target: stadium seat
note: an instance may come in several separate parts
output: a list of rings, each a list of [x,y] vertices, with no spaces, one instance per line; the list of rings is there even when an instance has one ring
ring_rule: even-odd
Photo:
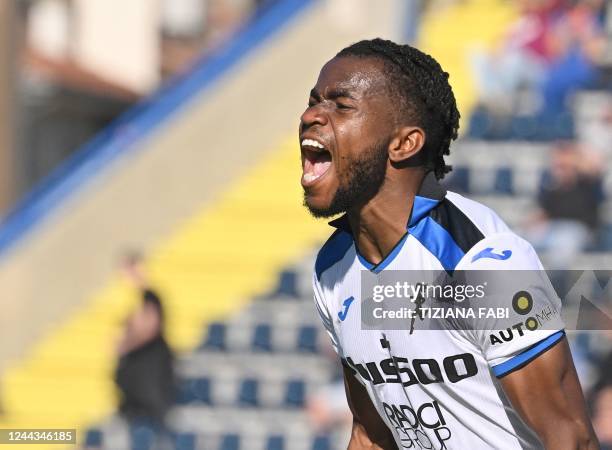
[[[209,324],[206,339],[203,343],[201,347],[203,349],[226,351],[226,331],[227,329],[226,324],[220,322],[217,322]]]
[[[495,175],[495,179],[493,189],[495,193],[502,194],[511,195],[514,193],[513,184],[513,176],[512,169],[508,167],[501,167],[496,170]]]
[[[285,446],[284,444],[285,440],[284,441],[284,436],[278,435],[273,435],[268,437],[266,445],[265,450],[284,450]]]
[[[259,391],[258,381],[251,378],[249,378],[242,381],[240,385],[238,397],[238,404],[244,406],[259,406],[258,389]]]
[[[195,434],[191,433],[178,433],[174,435],[174,442],[175,450],[196,450],[196,438]]]
[[[515,116],[511,118],[509,125],[509,134],[508,138],[522,140],[535,140],[533,139],[541,140],[546,138],[540,136],[539,138],[538,121],[536,117],[528,116]]]
[[[302,351],[316,353],[318,349],[317,342],[317,329],[313,326],[301,326],[298,332],[297,345],[297,351]]]
[[[286,269],[280,272],[277,285],[270,294],[264,296],[263,298],[270,300],[277,299],[297,299],[299,295],[297,287],[297,283],[298,275],[294,270]]]
[[[331,440],[329,435],[319,435],[315,437],[313,441],[312,450],[331,450]]]
[[[305,398],[305,383],[301,380],[290,380],[287,384],[285,393],[284,404],[285,407],[299,408],[304,406]]]
[[[227,434],[222,437],[220,445],[218,450],[240,450],[240,436],[236,434]]]
[[[268,324],[260,324],[255,327],[253,335],[251,346],[254,351],[272,351],[271,338],[271,326]]]
[[[448,181],[445,181],[445,184],[448,190],[456,191],[462,193],[470,193],[470,168],[462,166],[453,167],[453,168],[448,177]]]
[[[178,383],[177,390],[176,399],[176,403],[181,405],[190,403],[190,402],[194,401],[193,394],[191,388],[190,381],[182,381]]]
[[[156,439],[156,431],[150,424],[146,423],[141,423],[143,424],[132,426],[130,428],[130,437],[132,444],[131,450],[150,450],[152,449]]]
[[[179,384],[177,396],[177,404],[187,404],[193,402],[200,402],[206,404],[212,404],[211,395],[211,382],[209,378],[200,378],[196,379],[188,379],[183,381]]]
[[[200,402],[208,404],[212,404],[211,395],[211,382],[209,378],[200,378],[193,381],[192,388],[195,398]]]
[[[598,245],[601,250],[606,251],[612,251],[612,224],[608,223],[601,226],[599,233],[598,240]]]
[[[95,448],[102,447],[103,441],[103,434],[101,430],[97,429],[90,429],[86,431],[85,442],[85,447],[93,447]]]

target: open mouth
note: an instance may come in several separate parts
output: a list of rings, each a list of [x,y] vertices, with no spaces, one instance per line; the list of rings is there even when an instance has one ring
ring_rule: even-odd
[[[331,166],[332,159],[331,154],[320,142],[312,139],[303,139],[301,143],[302,153],[304,157],[302,181],[302,185],[311,185],[326,173]]]

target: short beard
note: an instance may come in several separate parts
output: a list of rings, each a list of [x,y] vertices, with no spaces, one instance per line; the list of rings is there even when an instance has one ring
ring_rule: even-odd
[[[304,205],[315,218],[328,218],[341,213],[344,213],[354,208],[365,204],[377,194],[384,183],[386,172],[388,156],[387,151],[388,143],[386,142],[374,146],[373,148],[365,152],[363,157],[352,162],[348,170],[348,180],[343,183],[341,182],[330,204],[327,208],[315,208],[307,204],[307,194],[304,192]]]

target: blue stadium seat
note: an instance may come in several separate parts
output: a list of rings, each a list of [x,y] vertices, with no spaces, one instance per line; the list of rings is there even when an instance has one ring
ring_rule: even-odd
[[[277,291],[277,295],[278,294],[285,296],[297,298],[298,296],[297,285],[297,281],[298,277],[295,271],[291,270],[283,270],[280,275],[279,279],[279,283]]]
[[[196,438],[195,434],[191,433],[178,433],[174,435],[174,450],[196,450]]]
[[[271,292],[264,295],[260,298],[268,300],[278,299],[279,298],[292,300],[293,299],[298,299],[299,297],[297,286],[298,274],[293,270],[287,269],[280,272],[277,285]]]
[[[178,383],[176,395],[176,404],[187,404],[195,400],[191,389],[190,380],[183,380]]]
[[[301,326],[298,332],[297,345],[297,351],[302,351],[315,353],[318,351],[317,344],[317,328],[313,326]]]
[[[240,385],[238,397],[238,404],[244,406],[259,406],[258,390],[259,388],[257,380],[251,378],[247,378],[242,381]]]
[[[131,450],[151,450],[155,443],[157,437],[156,430],[150,423],[144,422],[130,426],[130,438],[132,445]]]
[[[301,380],[291,380],[287,382],[284,400],[284,405],[288,407],[297,408],[303,407],[305,402],[305,383]]]
[[[453,167],[453,169],[448,175],[447,179],[445,178],[444,184],[448,190],[454,191],[462,193],[470,193],[470,168],[462,166]]]
[[[256,351],[268,351],[268,352],[272,350],[271,337],[271,326],[268,324],[258,324],[255,328],[251,344],[252,349]]]
[[[495,193],[502,194],[512,195],[514,193],[513,182],[513,173],[511,168],[507,167],[501,167],[496,170],[494,184],[493,189]]]
[[[494,124],[491,116],[483,106],[476,106],[472,112],[469,122],[467,136],[475,140],[491,138],[494,130]]]
[[[313,441],[312,450],[331,450],[331,439],[329,435],[317,435]]]
[[[211,393],[211,382],[209,378],[200,378],[196,379],[188,379],[179,383],[177,395],[177,404],[187,404],[193,402],[200,402],[206,404],[212,404]]]
[[[538,118],[531,116],[514,116],[510,119],[509,126],[509,139],[527,140],[531,141],[536,140],[538,141],[543,139],[539,130]]]
[[[597,248],[603,251],[612,251],[612,224],[608,223],[601,226],[598,237]]]
[[[227,434],[222,437],[220,445],[218,450],[240,450],[240,436],[236,434]]]
[[[226,350],[226,332],[227,328],[226,324],[220,322],[217,322],[209,324],[208,329],[207,335],[205,340],[201,346],[202,349],[217,350],[222,351]]]
[[[284,442],[285,444],[284,436],[278,435],[273,435],[268,437],[266,445],[265,450],[284,450],[285,447]]]
[[[103,443],[103,434],[101,430],[92,428],[92,429],[87,430],[85,438],[85,447],[101,447]]]

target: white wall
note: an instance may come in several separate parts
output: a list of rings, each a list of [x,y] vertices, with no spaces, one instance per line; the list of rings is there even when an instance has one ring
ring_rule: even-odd
[[[73,55],[78,63],[108,79],[117,82],[138,92],[148,92],[157,85],[159,78],[159,59],[160,55],[159,34],[159,26],[160,4],[158,0],[74,0],[75,9],[76,39],[73,44]]]

